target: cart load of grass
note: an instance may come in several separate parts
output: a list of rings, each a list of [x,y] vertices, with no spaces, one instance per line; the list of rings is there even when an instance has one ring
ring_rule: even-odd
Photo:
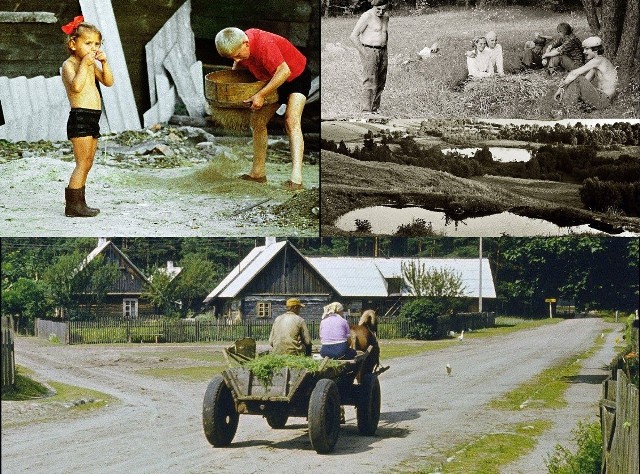
[[[539,100],[551,92],[554,81],[542,74],[530,73],[521,73],[507,76],[486,78],[469,81],[465,86],[465,94],[464,98],[467,109],[477,116],[507,116],[518,118],[518,111],[522,110],[522,104],[529,104],[528,113],[531,108],[539,104]]]
[[[324,360],[317,360],[310,357],[293,355],[268,354],[251,360],[245,363],[244,367],[250,369],[253,373],[264,386],[270,384],[273,375],[279,372],[284,368],[295,369],[305,369],[312,373],[319,372]],[[340,362],[333,360],[327,360],[324,364],[323,370],[330,368],[335,370],[343,366]]]

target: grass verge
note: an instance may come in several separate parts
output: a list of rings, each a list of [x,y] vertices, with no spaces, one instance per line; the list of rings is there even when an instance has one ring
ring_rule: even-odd
[[[444,474],[454,473],[467,474],[486,474],[499,473],[501,467],[514,461],[524,454],[531,451],[535,447],[538,437],[551,426],[551,422],[547,420],[534,420],[505,427],[505,431],[487,434],[466,444],[455,446],[447,455],[447,462],[436,466],[431,465],[427,468],[416,471],[420,474],[438,472]]]
[[[549,368],[499,398],[488,403],[491,408],[509,410],[521,410],[527,408],[543,409],[548,408],[560,408],[566,406],[564,394],[574,378],[578,375],[582,366],[581,361],[593,355],[599,347],[603,345],[604,339],[598,336],[590,349],[575,356],[570,357],[564,360],[557,365]]]

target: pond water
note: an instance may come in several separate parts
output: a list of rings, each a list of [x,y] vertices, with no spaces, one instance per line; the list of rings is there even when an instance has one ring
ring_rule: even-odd
[[[492,154],[494,160],[500,162],[526,162],[530,160],[531,156],[530,150],[520,148],[498,147],[489,147],[489,150]],[[476,147],[474,148],[448,148],[440,150],[444,153],[452,152],[456,151],[461,154],[470,157],[474,156],[476,152],[482,148]]]
[[[470,237],[477,236],[496,236],[507,235],[516,237],[527,236],[558,236],[576,233],[602,233],[586,225],[567,227],[561,227],[548,221],[520,216],[509,212],[504,212],[488,216],[472,218],[456,221],[447,217],[444,212],[432,211],[418,207],[395,208],[384,206],[372,206],[351,211],[340,217],[336,222],[336,226],[345,231],[356,231],[355,219],[370,221],[373,234],[390,235],[394,234],[400,225],[410,224],[414,219],[421,219],[431,224],[433,231],[439,234],[450,236]]]

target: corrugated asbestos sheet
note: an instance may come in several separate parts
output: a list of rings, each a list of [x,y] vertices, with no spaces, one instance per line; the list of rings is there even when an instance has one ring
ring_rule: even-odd
[[[0,77],[0,100],[4,116],[5,124],[0,127],[0,139],[15,141],[66,140],[66,117],[70,109],[62,81],[60,76],[48,78],[41,76],[28,79],[22,76],[14,78]]]
[[[206,112],[206,103],[204,94],[202,62],[196,60],[195,51],[195,37],[191,28],[191,1],[187,0],[165,24],[145,47],[149,85],[151,108],[143,114],[144,125],[149,126],[159,122],[167,122],[173,113],[176,100],[176,90],[185,105],[190,116],[204,116]],[[176,87],[171,86],[170,77]]]
[[[235,297],[255,276],[260,270],[264,268],[279,251],[286,245],[286,240],[266,246],[255,247],[222,281],[204,300],[205,303],[216,297]]]
[[[80,0],[81,9],[86,21],[94,24],[102,31],[103,43],[103,50],[106,55],[114,76],[114,84],[110,87],[100,87],[103,99],[103,106],[110,131],[117,132],[128,130],[140,129],[141,127],[125,58],[115,18],[110,0]]]

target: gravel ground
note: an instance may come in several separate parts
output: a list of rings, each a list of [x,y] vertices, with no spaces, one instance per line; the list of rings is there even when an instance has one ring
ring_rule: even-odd
[[[91,206],[100,208],[100,214],[93,218],[65,218],[64,213],[64,189],[75,164],[69,142],[8,143],[0,141],[0,179],[8,185],[0,197],[0,236],[66,236],[71,235],[94,236],[219,236],[318,236],[319,226],[319,153],[315,144],[318,134],[306,136],[307,150],[304,158],[303,173],[304,193],[284,190],[283,183],[289,179],[291,170],[288,139],[284,137],[270,137],[267,164],[267,183],[261,184],[240,180],[237,176],[250,171],[252,155],[251,137],[214,135],[201,128],[165,126],[135,132],[129,131],[100,138],[94,164],[86,184],[87,203]]]
[[[546,418],[554,424],[540,439],[535,451],[503,469],[504,473],[545,472],[544,458],[558,442],[570,447],[571,432],[579,419],[595,419],[605,366],[614,355],[614,339],[621,326],[616,326],[600,349],[584,363],[581,375],[567,392],[568,407],[558,410],[494,411],[484,405],[554,364],[588,349],[604,329],[611,326],[599,319],[580,319],[491,338],[469,339],[445,349],[390,361],[391,369],[381,375],[382,405],[380,425],[374,438],[358,436],[353,407],[346,407],[347,417],[333,455],[319,455],[310,447],[305,418],[291,418],[284,430],[272,430],[260,416],[242,416],[231,447],[213,449],[204,438],[201,421],[202,401],[207,383],[163,380],[139,374],[139,368],[194,365],[194,361],[167,356],[168,351],[203,350],[201,345],[60,346],[32,338],[17,338],[15,363],[29,368],[43,381],[54,380],[98,390],[120,399],[101,410],[70,418],[64,406],[53,407],[48,420],[35,424],[43,415],[37,402],[2,402],[2,473],[35,472],[179,472],[183,473],[222,472],[244,473],[323,472],[357,473],[365,467],[370,472],[406,472],[434,462],[444,462],[451,447],[524,420]],[[5,428],[7,420],[20,418],[22,425]],[[445,364],[453,366],[452,376],[446,376]]]

